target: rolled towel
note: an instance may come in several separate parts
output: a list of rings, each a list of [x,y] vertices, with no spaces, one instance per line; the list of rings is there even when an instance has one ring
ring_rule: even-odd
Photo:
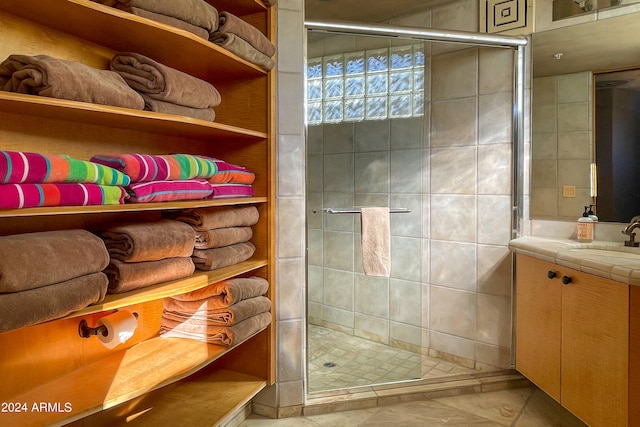
[[[238,243],[249,241],[253,235],[253,231],[251,227],[229,227],[195,232],[196,239],[195,244],[195,249],[209,249],[227,246]]]
[[[62,317],[93,304],[97,304],[104,299],[108,283],[105,273],[99,272],[78,277],[58,283],[38,288],[7,294],[0,294],[0,333],[13,330]]]
[[[208,308],[227,307],[243,300],[263,295],[268,291],[269,285],[266,279],[259,277],[249,277],[247,278],[234,278],[212,284],[200,289],[186,293],[172,296],[173,299],[184,301],[195,301],[208,300]]]
[[[223,184],[227,183],[246,184],[252,184],[255,180],[255,174],[245,167],[233,164],[219,159],[209,158],[211,160],[216,164],[217,168],[216,172],[208,181],[213,184]]]
[[[168,298],[165,299],[163,317],[167,319],[192,325],[232,326],[242,321],[259,314],[270,311],[271,307],[271,302],[267,297],[260,296],[241,301],[228,307],[218,308],[209,308],[207,300],[195,301],[181,301]]]
[[[176,220],[182,221],[190,225],[196,230],[202,231],[220,228],[255,225],[259,219],[259,214],[256,206],[229,206],[227,207],[185,209],[181,211],[167,213],[168,216]]]
[[[251,258],[255,251],[255,246],[250,242],[244,242],[220,248],[208,249],[202,250],[194,249],[192,257],[197,269],[209,271],[237,264]]]
[[[257,50],[241,37],[231,33],[224,33],[216,32],[208,39],[213,43],[220,46],[233,53],[239,57],[251,63],[259,66],[266,70],[272,70],[275,66],[275,62],[272,58]]]
[[[130,88],[120,75],[108,70],[99,70],[77,62],[59,59],[44,55],[29,56],[25,55],[11,55],[0,64],[0,89],[8,91],[83,102],[142,110],[144,106],[144,102],[140,94]]]
[[[179,338],[187,338],[207,343],[225,346],[233,346],[239,344],[270,325],[271,321],[271,312],[265,312],[249,318],[232,326],[194,325],[185,324],[168,319],[162,318],[161,323],[160,336],[168,338],[174,337]]]
[[[4,184],[9,183],[91,183],[114,186],[127,186],[130,182],[130,177],[111,167],[73,158],[67,155],[47,154],[19,151],[0,151],[0,183]]]
[[[136,222],[116,224],[104,229],[100,232],[111,258],[126,262],[154,261],[167,258],[188,257],[192,255],[195,239],[194,230],[185,223],[166,219],[156,221],[144,222]]]
[[[120,75],[132,89],[153,99],[194,108],[212,108],[220,105],[221,97],[217,89],[209,83],[183,72],[157,62],[143,55],[135,53],[118,53],[112,58],[111,69]],[[179,2],[166,2],[170,4]]]
[[[143,96],[145,103],[144,110],[162,113],[189,117],[207,121],[215,121],[215,111],[211,108],[193,108],[167,102],[156,100],[145,95]]]
[[[217,166],[214,161],[204,157],[186,154],[157,155],[131,153],[129,154],[94,154],[89,161],[114,168],[130,177],[132,183],[139,182],[194,179],[195,178],[212,178],[217,172]]]
[[[51,285],[94,273],[102,271],[109,263],[109,255],[102,239],[88,231],[79,229],[68,230],[50,231],[19,234],[0,237],[0,293],[19,292]]]
[[[0,184],[0,209],[16,209],[40,207],[70,206],[115,205],[124,204],[128,196],[123,187],[117,186],[109,186],[87,183],[46,183],[42,184],[28,183],[21,184]]]
[[[109,286],[108,293],[112,294],[126,292],[164,282],[181,279],[191,276],[196,269],[190,257],[181,257],[177,258],[169,258],[155,261],[135,262],[124,262],[113,258],[110,263],[104,271],[109,280]]]
[[[221,33],[231,33],[241,38],[258,51],[268,57],[272,57],[275,53],[276,49],[272,42],[255,27],[247,22],[227,11],[219,13],[219,26],[216,32],[212,34],[213,39]]]
[[[196,200],[209,198],[213,193],[212,185],[208,183],[205,179],[190,179],[188,180],[156,181],[133,183],[126,187],[129,197],[128,201],[134,203],[162,202],[178,200]]]
[[[123,10],[127,10],[132,7],[135,7],[156,13],[176,18],[194,25],[205,29],[210,32],[215,31],[218,26],[218,13],[217,9],[205,1],[201,0],[182,0],[178,1],[156,0],[92,0],[100,3]]]
[[[209,37],[209,32],[206,28],[199,27],[183,20],[162,14],[149,11],[136,7],[130,7],[128,8],[124,8],[125,11],[141,17],[187,31],[203,39],[207,40]]]

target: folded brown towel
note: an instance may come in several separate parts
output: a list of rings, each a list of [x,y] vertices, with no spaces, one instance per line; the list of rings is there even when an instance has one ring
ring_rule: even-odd
[[[157,100],[151,98],[143,94],[143,98],[145,102],[144,110],[169,114],[184,116],[209,121],[215,121],[215,111],[211,108],[194,108]]]
[[[166,219],[156,221],[115,224],[101,231],[107,249],[112,259],[116,259],[127,262],[155,261],[167,258],[188,257],[192,254],[195,240],[195,233],[193,229],[183,222]]]
[[[210,32],[215,31],[218,26],[218,10],[204,0],[182,0],[178,1],[158,0],[92,0],[102,4],[124,10],[134,7],[140,8],[152,12],[173,17],[205,29]]]
[[[209,285],[203,288],[183,294],[172,296],[172,299],[184,301],[195,301],[208,300],[208,308],[216,308],[227,307],[243,300],[263,295],[267,292],[269,285],[266,279],[259,277],[250,277],[246,278],[236,278],[230,279]]]
[[[123,8],[123,10],[137,16],[145,18],[177,28],[187,31],[205,40],[209,38],[209,30],[197,26],[180,19],[158,13],[157,13],[136,7],[131,7],[129,8]]]
[[[86,230],[75,229],[19,234],[0,237],[0,293],[18,292],[54,284],[89,274],[102,271],[109,264],[109,255],[104,243],[100,238]]]
[[[242,38],[231,33],[225,33],[215,32],[210,39],[211,42],[224,48],[241,58],[251,63],[259,66],[266,70],[274,69],[275,61],[252,46]]]
[[[244,206],[238,207],[228,206],[225,207],[186,209],[181,211],[167,213],[166,215],[176,220],[184,222],[192,226],[195,230],[200,231],[222,228],[245,226],[251,226],[257,223],[259,218],[259,214],[256,206]]]
[[[170,320],[191,325],[231,326],[258,314],[270,311],[271,307],[271,302],[267,297],[260,296],[241,301],[228,307],[220,308],[209,308],[207,300],[193,301],[181,301],[166,297],[164,306],[163,317]]]
[[[166,337],[187,338],[212,344],[227,346],[232,346],[241,343],[266,327],[271,323],[271,313],[267,312],[254,316],[242,321],[235,325],[231,326],[195,325],[191,325],[178,322],[168,319],[162,318],[161,322],[160,337]]]
[[[219,13],[219,26],[216,32],[211,35],[215,37],[219,33],[231,33],[243,39],[260,52],[269,57],[274,55],[276,50],[275,47],[268,38],[255,27],[247,22],[227,11]]]
[[[255,253],[255,246],[250,242],[244,242],[220,248],[206,249],[204,250],[194,249],[192,257],[197,269],[209,271],[237,264],[250,258]]]
[[[45,55],[28,56],[24,55],[11,55],[0,64],[0,89],[7,91],[89,103],[122,107],[143,110],[144,102],[141,96],[129,87],[122,77],[112,71],[96,69],[74,61],[58,59]]]
[[[206,249],[217,248],[231,245],[237,243],[245,242],[250,240],[253,234],[252,228],[248,226],[243,227],[231,227],[200,231],[195,231],[196,236],[195,249]]]
[[[118,53],[112,58],[111,69],[120,75],[131,88],[153,99],[194,108],[211,108],[219,105],[221,101],[220,93],[214,86],[205,81],[178,70],[159,63],[148,57],[135,53]],[[168,5],[175,2],[167,2]]]
[[[98,272],[51,285],[9,294],[0,294],[0,333],[63,317],[73,312],[84,308],[92,304],[98,303],[104,299],[107,288],[107,278],[104,273]]]
[[[181,279],[191,276],[195,272],[195,267],[190,257],[180,257],[176,258],[169,258],[155,261],[133,262],[123,262],[113,258],[104,272],[109,280],[109,286],[108,293],[112,294],[126,292],[164,282]]]

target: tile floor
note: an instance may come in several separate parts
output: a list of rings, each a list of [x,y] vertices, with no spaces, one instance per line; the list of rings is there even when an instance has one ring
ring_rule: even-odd
[[[503,426],[518,427],[587,427],[544,393],[532,387],[504,390],[407,402],[392,405],[338,412],[328,414],[288,418],[275,420],[253,415],[240,423],[238,427],[296,427],[313,426],[349,427],[364,426],[441,427],[499,427]]]
[[[478,373],[473,369],[457,365],[453,363],[381,344],[324,327],[310,324],[308,328],[308,355],[309,359],[308,390],[311,393],[319,391],[341,389],[366,385],[391,383],[420,378],[425,379],[443,377],[453,375]]]

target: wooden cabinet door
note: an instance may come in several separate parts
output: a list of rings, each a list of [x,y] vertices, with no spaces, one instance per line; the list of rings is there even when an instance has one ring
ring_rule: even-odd
[[[562,287],[562,356],[561,373],[562,393],[561,404],[591,426],[628,426],[628,401],[629,289],[627,285],[566,268],[563,273],[572,276],[572,282]]]
[[[560,371],[561,341],[561,298],[562,286],[560,281],[557,277],[550,279],[547,275],[548,271],[557,272],[557,265],[518,254],[516,260],[516,369],[560,403],[560,395],[561,375]]]

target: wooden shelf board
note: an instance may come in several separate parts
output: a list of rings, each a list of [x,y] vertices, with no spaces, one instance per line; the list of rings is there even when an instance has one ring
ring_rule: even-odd
[[[68,375],[33,389],[28,392],[10,399],[13,402],[25,402],[29,411],[21,413],[0,413],[0,421],[3,426],[18,426],[23,427],[49,425],[62,425],[112,407],[178,381],[196,372],[236,347],[227,347],[208,344],[189,339],[156,337],[140,343],[123,351],[115,352],[109,356],[79,369]],[[69,403],[70,411],[32,411],[33,403],[57,403],[63,410],[65,404]],[[262,387],[266,384],[265,380],[255,379],[254,388]],[[228,377],[228,373],[219,373],[222,382]]]
[[[29,115],[68,121],[155,133],[166,135],[230,139],[261,140],[267,137],[266,133],[224,124],[175,115],[67,100],[8,92],[0,92],[0,112]]]
[[[226,280],[239,275],[250,272],[267,265],[267,261],[260,259],[251,259],[240,263],[208,272],[197,270],[195,274],[187,278],[159,284],[119,294],[109,294],[98,304],[92,305],[67,316],[64,318],[73,318],[95,313],[121,308],[136,304],[168,297],[196,290],[211,284]]]
[[[240,58],[224,49],[210,42],[185,31],[87,0],[47,0],[47,7],[43,9],[41,0],[22,0],[18,2],[3,2],[0,9],[21,17],[109,48],[116,51],[141,53],[169,66],[214,83],[216,79],[243,78],[267,74],[265,70]],[[202,58],[213,58],[209,61],[203,61]],[[256,11],[261,6],[255,3]]]
[[[251,197],[249,198],[239,198],[208,200],[184,201],[149,203],[128,203],[120,205],[66,206],[0,210],[0,218],[45,216],[56,215],[68,215],[98,213],[134,212],[147,211],[170,210],[236,205],[263,203],[267,201],[267,197]]]

